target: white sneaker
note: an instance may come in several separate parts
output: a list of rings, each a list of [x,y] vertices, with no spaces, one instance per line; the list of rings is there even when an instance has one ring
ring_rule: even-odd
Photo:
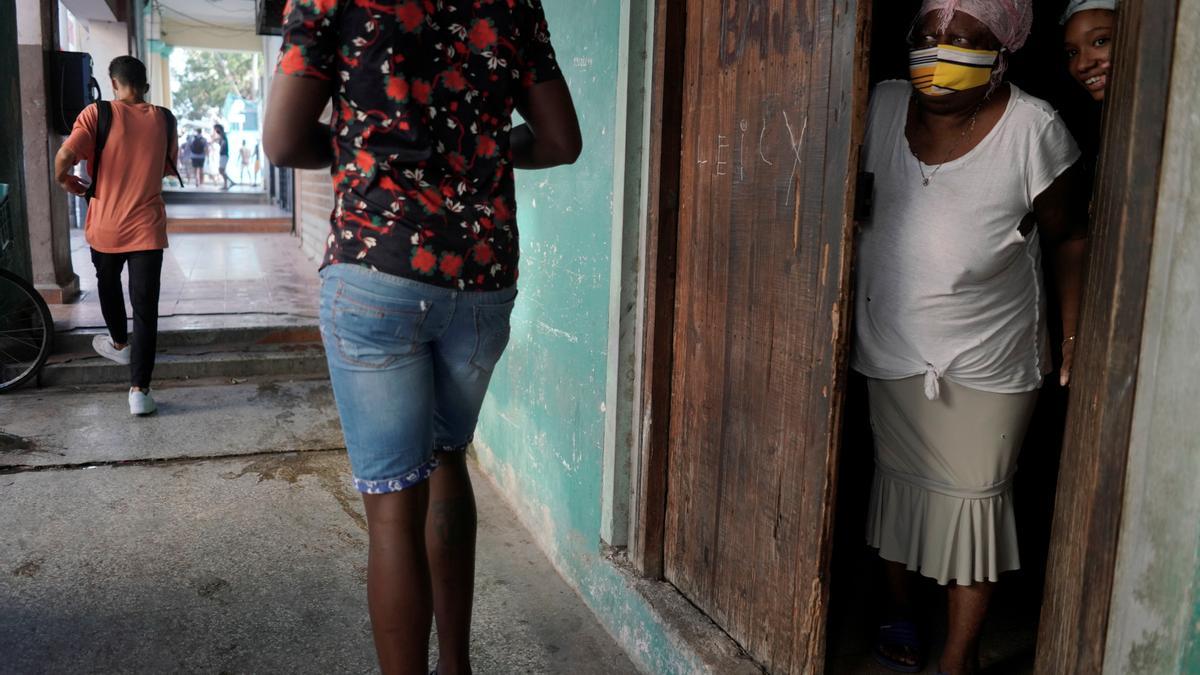
[[[128,344],[123,349],[117,349],[108,335],[101,334],[95,336],[92,342],[93,349],[101,356],[120,364],[125,365],[130,364],[130,348]]]
[[[131,388],[129,394],[129,402],[130,412],[132,415],[141,416],[150,415],[156,411],[156,404],[149,392]]]

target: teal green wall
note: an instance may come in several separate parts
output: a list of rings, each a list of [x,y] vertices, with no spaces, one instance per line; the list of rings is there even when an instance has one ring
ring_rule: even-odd
[[[577,106],[584,139],[584,153],[575,165],[546,171],[517,173],[518,211],[522,253],[518,298],[509,347],[493,379],[475,440],[478,461],[513,503],[561,572],[636,660],[652,672],[695,671],[695,665],[676,652],[629,580],[601,555],[600,539],[609,300],[614,172],[614,132],[617,122],[620,21],[620,0],[543,0],[558,58]]]

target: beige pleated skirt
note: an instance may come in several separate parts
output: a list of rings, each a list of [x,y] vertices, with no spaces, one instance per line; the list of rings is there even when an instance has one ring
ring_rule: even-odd
[[[923,376],[897,380],[868,380],[871,423],[875,440],[876,470],[871,492],[867,540],[885,560],[897,562],[944,585],[953,582],[963,585],[981,581],[998,581],[1000,573],[1020,568],[1011,487],[1021,446],[1039,393],[1000,394],[979,391],[943,379],[939,399],[931,401],[925,397]]]

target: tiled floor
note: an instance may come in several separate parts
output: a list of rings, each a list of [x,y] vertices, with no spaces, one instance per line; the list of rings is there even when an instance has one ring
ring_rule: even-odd
[[[237,220],[250,219],[280,218],[290,220],[291,214],[287,211],[273,204],[168,204],[166,208],[168,220],[183,219],[201,219],[224,220],[233,219]]]
[[[314,325],[317,318],[317,264],[301,252],[298,239],[288,234],[172,234],[164,256],[160,302],[160,330],[261,326],[266,325]],[[75,271],[80,277],[82,297],[71,305],[51,305],[58,331],[88,328],[102,328],[104,324],[96,292],[96,280],[89,249],[80,231],[72,231],[72,255]]]
[[[186,182],[185,187],[181,188],[172,179],[164,189],[164,193],[192,193],[199,192],[216,195],[227,193],[250,193],[265,194],[265,188],[260,184],[256,185],[250,184],[239,184],[232,187],[228,190],[221,190],[221,183],[220,179],[213,180],[210,176],[206,176],[204,185],[196,186],[193,182],[191,177],[185,173],[184,178]],[[238,175],[231,173],[231,178],[238,179]]]

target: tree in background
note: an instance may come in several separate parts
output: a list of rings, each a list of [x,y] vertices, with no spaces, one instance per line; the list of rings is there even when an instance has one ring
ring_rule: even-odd
[[[184,67],[175,73],[178,87],[172,94],[173,104],[177,117],[193,120],[200,120],[217,114],[230,92],[249,101],[257,101],[259,97],[259,54],[255,52],[188,50]]]

